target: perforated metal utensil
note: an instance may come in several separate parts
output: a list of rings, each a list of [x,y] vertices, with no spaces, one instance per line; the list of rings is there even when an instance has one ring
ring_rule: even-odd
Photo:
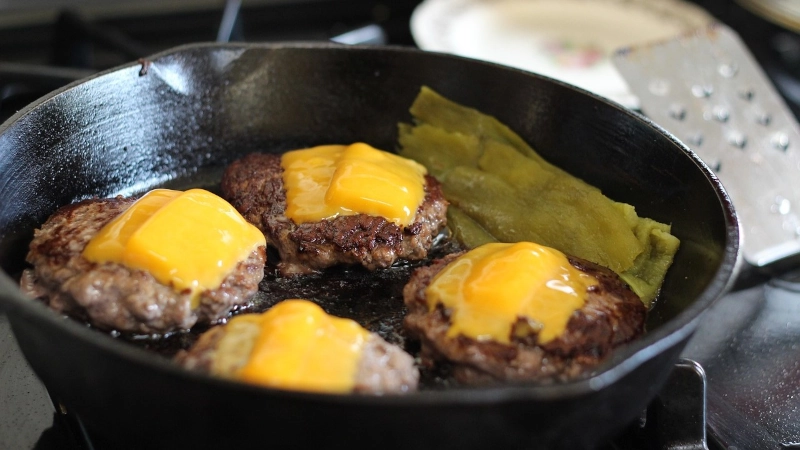
[[[678,137],[709,165],[729,192],[741,220],[744,236],[744,258],[756,267],[767,267],[800,257],[800,135],[795,118],[735,32],[719,23],[672,40],[645,46],[623,49],[612,56],[612,61],[640,101],[642,112]]]

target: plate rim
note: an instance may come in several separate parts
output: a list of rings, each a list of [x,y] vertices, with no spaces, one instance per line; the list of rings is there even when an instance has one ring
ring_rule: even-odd
[[[449,42],[449,37],[446,30],[466,11],[478,5],[488,5],[504,3],[560,3],[564,0],[423,0],[412,12],[409,23],[412,39],[421,50],[447,53],[470,58],[475,57],[457,52]],[[716,19],[707,11],[701,7],[683,0],[568,0],[573,3],[601,3],[628,8],[638,8],[683,21],[687,31],[709,25]],[[594,93],[631,109],[639,109],[639,100],[627,87],[624,92],[604,92],[600,90],[589,89]],[[572,84],[560,77],[541,73],[521,66],[513,67]],[[612,71],[618,73],[612,64]],[[579,85],[583,90],[588,88]]]

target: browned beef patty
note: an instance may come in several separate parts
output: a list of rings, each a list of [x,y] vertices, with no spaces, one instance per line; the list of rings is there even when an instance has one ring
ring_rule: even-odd
[[[425,299],[425,290],[437,273],[460,254],[452,254],[414,272],[404,289],[404,300],[409,312],[403,323],[411,337],[421,341],[421,355],[423,364],[430,367],[440,362],[452,365],[453,375],[459,382],[467,384],[481,384],[493,381],[548,381],[573,379],[586,373],[601,362],[616,347],[634,339],[644,332],[646,309],[636,294],[613,272],[608,269],[578,258],[567,257],[574,267],[597,278],[600,283],[589,289],[585,305],[573,313],[563,335],[542,345],[537,342],[537,335],[522,317],[512,329],[510,345],[491,341],[481,342],[462,335],[452,338],[446,337],[449,326],[449,313],[441,304],[430,312]]]
[[[398,259],[419,260],[426,257],[436,235],[446,224],[447,201],[443,197],[439,183],[432,177],[426,176],[425,199],[418,209],[414,221],[410,226],[402,228],[384,218],[362,214],[338,217],[330,220],[298,224],[285,216],[286,204],[286,193],[283,185],[280,155],[260,154],[250,154],[231,164],[224,173],[221,184],[222,194],[245,218],[264,232],[268,242],[278,250],[281,258],[279,268],[284,275],[308,273],[339,264],[360,264],[370,270],[389,267]]]
[[[371,333],[364,347],[363,354],[358,366],[353,392],[369,394],[396,394],[415,391],[418,385],[419,373],[411,356],[398,347],[387,342],[375,333]],[[218,347],[220,342],[227,332],[227,326],[217,326],[204,333],[188,351],[180,351],[174,359],[185,368],[211,374],[215,359],[219,357]],[[239,368],[243,367],[247,360],[247,354],[236,355],[237,362],[228,365],[229,369]],[[255,339],[256,335],[242,337],[242,339]],[[216,375],[233,376],[231,372]],[[243,341],[239,348],[247,345]]]
[[[198,307],[192,308],[189,294],[176,292],[172,287],[162,284],[146,271],[133,270],[116,263],[93,263],[82,257],[81,253],[87,244],[106,224],[133,204],[135,198],[116,198],[87,200],[58,209],[35,233],[26,260],[34,267],[24,271],[21,280],[21,289],[30,296],[43,299],[52,309],[86,320],[98,328],[128,332],[152,334],[189,329],[197,323],[214,323],[227,316],[232,309],[246,304],[257,291],[259,283],[263,277],[266,258],[265,248],[261,247],[238,265],[219,288],[201,293]]]

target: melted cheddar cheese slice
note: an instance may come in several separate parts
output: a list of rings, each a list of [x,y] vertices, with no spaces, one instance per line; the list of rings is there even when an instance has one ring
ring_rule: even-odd
[[[238,378],[251,383],[277,388],[318,392],[348,393],[353,390],[359,363],[364,345],[370,333],[354,321],[327,315],[318,305],[306,300],[293,299],[282,301],[263,314],[236,316],[227,326],[236,325],[239,320],[259,323],[260,330],[253,344],[247,361],[238,373]],[[226,346],[225,337],[219,347]]]
[[[82,254],[87,260],[98,263],[111,262],[122,264],[130,268],[147,271],[163,284],[171,285],[176,291],[190,293],[194,307],[201,292],[216,289],[240,261],[245,260],[256,248],[267,245],[263,234],[246,220],[228,203],[219,197],[205,190],[195,189],[184,192],[162,189],[157,189],[146,194],[120,215],[106,225],[89,241]]]
[[[436,275],[426,290],[426,298],[430,310],[441,304],[450,311],[451,326],[447,334],[451,337],[462,335],[481,341],[493,341],[510,344],[515,323],[522,319],[533,329],[538,330],[538,342],[545,343],[561,335],[565,330],[571,314],[585,304],[588,287],[597,284],[596,279],[574,268],[562,252],[527,241],[515,244],[493,243],[478,247],[459,257]]]
[[[424,200],[424,176],[427,172],[423,166],[411,160],[386,152],[378,150],[364,143],[356,143],[348,146],[331,145],[287,152],[282,156],[283,180],[286,193],[286,216],[298,223],[311,222],[334,218],[340,215],[364,214],[383,217],[399,226],[408,226],[413,222],[417,209]]]

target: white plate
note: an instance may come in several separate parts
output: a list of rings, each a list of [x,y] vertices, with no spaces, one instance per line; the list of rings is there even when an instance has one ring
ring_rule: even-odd
[[[800,3],[796,0],[736,0],[740,5],[759,15],[764,18],[796,32],[800,32]]]
[[[583,88],[632,108],[638,108],[638,101],[611,63],[609,56],[618,49],[668,39],[709,24],[714,19],[700,7],[678,0],[424,0],[413,12],[410,25],[413,37],[420,49],[449,53],[502,64],[549,76]]]

